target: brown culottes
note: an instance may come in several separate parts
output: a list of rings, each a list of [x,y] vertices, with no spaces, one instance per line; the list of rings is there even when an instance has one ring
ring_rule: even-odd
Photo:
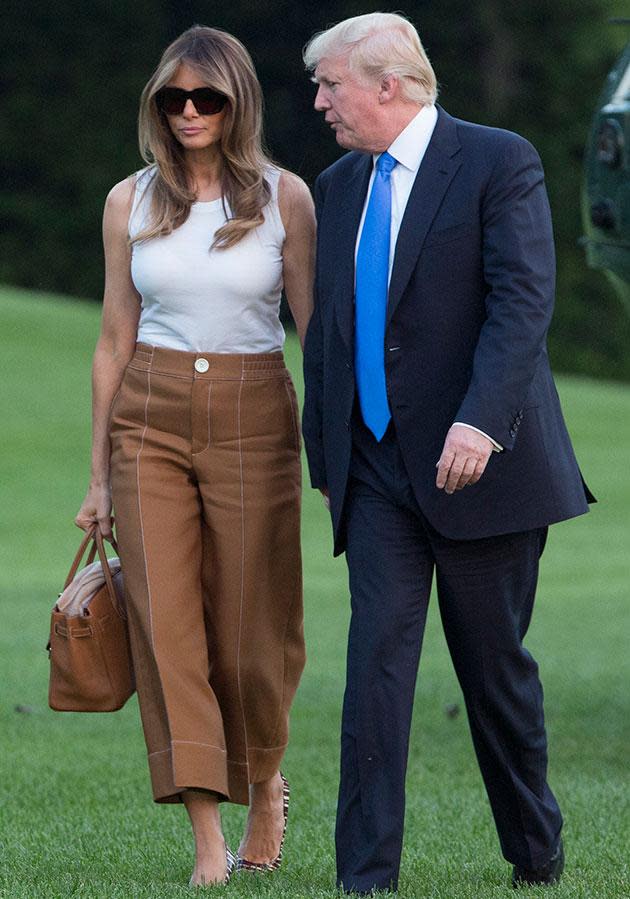
[[[266,779],[277,771],[288,740],[288,713],[304,664],[300,538],[300,438],[295,393],[281,353],[232,355],[183,352],[138,344],[111,409],[111,471],[114,511],[127,600],[136,681],[155,801],[177,802],[186,788],[211,790],[232,802],[248,803],[248,784]]]

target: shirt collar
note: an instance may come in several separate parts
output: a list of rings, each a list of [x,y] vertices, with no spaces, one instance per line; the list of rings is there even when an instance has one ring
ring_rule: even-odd
[[[436,105],[432,104],[422,107],[401,133],[397,136],[388,149],[389,153],[403,166],[413,172],[417,172],[419,168],[434,130],[438,116]],[[380,153],[372,157],[375,164]]]

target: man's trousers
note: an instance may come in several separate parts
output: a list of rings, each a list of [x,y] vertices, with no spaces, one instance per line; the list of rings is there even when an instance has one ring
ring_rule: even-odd
[[[348,564],[352,607],[341,740],[341,777],[336,832],[338,882],[346,891],[396,888],[403,837],[406,767],[414,690],[432,579],[435,570],[440,612],[447,642],[466,705],[473,742],[506,860],[530,869],[544,865],[557,846],[563,818],[546,780],[547,746],[543,715],[543,696],[536,663],[523,645],[532,612],[540,557],[546,538],[546,529],[468,541],[452,541],[438,534],[424,517],[414,497],[391,423],[380,444],[354,415],[350,486],[345,513]],[[462,840],[466,840],[466,823],[462,821]],[[447,751],[447,747],[435,747],[436,754]]]

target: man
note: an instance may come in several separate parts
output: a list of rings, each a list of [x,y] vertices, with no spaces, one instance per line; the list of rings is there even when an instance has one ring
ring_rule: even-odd
[[[550,216],[539,158],[531,145],[515,134],[457,120],[435,105],[436,79],[414,28],[399,15],[375,13],[350,19],[313,38],[304,54],[318,88],[315,103],[348,153],[320,175],[315,188],[319,227],[316,303],[306,338],[304,432],[312,482],[330,501],[336,553],[347,553],[352,605],[342,729],[341,778],[336,833],[338,884],[361,893],[397,887],[404,816],[404,784],[414,687],[432,576],[435,568],[443,627],[467,708],[473,740],[505,858],[513,864],[513,883],[554,883],[562,872],[561,811],[546,781],[547,756],[541,690],[536,663],[522,645],[532,611],[539,561],[549,523],[583,514],[592,498],[583,484],[562,417],[544,346],[554,295],[554,256]]]

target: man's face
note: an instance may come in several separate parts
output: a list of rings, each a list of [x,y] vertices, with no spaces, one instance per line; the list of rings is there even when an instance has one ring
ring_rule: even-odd
[[[371,82],[358,72],[349,69],[346,55],[321,59],[314,73],[314,80],[319,85],[314,104],[316,110],[324,113],[326,122],[332,127],[339,145],[347,149],[369,152],[378,152],[385,148],[380,146],[379,133],[382,129],[381,119],[382,109],[379,99],[380,87],[379,82]]]

